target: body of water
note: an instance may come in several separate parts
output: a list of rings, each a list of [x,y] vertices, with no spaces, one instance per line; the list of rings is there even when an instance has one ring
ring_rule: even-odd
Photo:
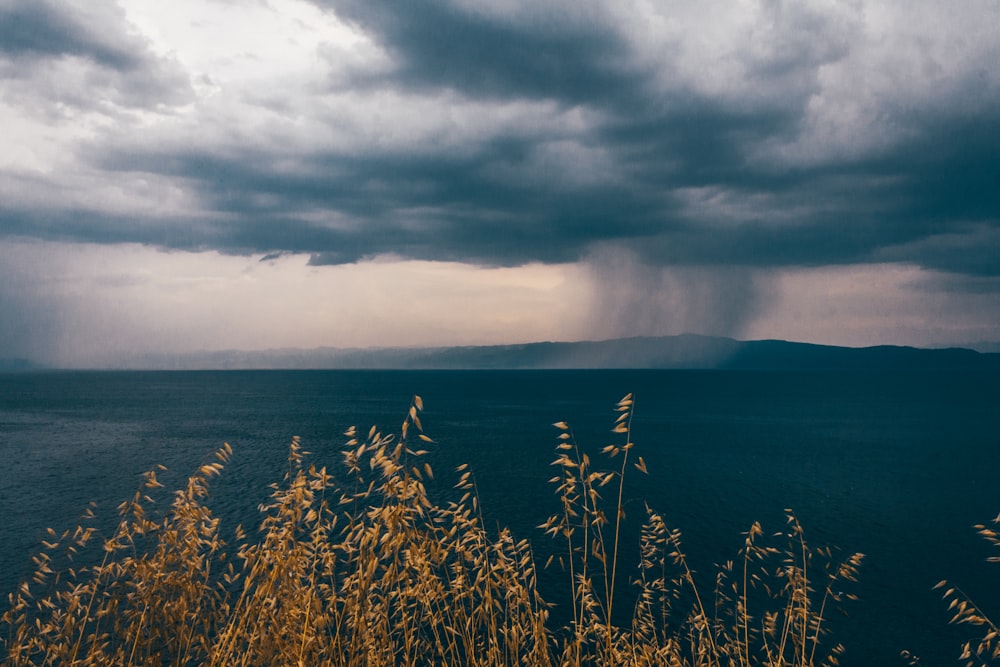
[[[448,470],[466,461],[476,473],[487,521],[509,525],[518,537],[529,537],[543,556],[558,547],[534,527],[559,508],[549,480],[558,420],[570,422],[582,447],[595,453],[612,441],[613,405],[628,391],[636,394],[633,442],[648,464],[649,477],[634,475],[626,482],[625,501],[633,536],[647,502],[684,533],[688,554],[699,572],[710,578],[715,563],[736,557],[745,530],[758,519],[768,531],[782,528],[784,507],[795,509],[812,546],[830,545],[867,554],[857,591],[862,598],[837,625],[837,638],[848,647],[844,665],[903,664],[897,655],[904,648],[922,656],[924,664],[955,664],[964,630],[947,626],[948,614],[932,584],[951,579],[1000,619],[1000,566],[984,563],[991,550],[970,527],[1000,513],[1000,374],[967,372],[815,372],[617,371],[411,371],[62,372],[0,375],[0,590],[12,590],[31,570],[30,556],[46,528],[71,528],[90,500],[111,521],[117,503],[133,494],[144,471],[162,463],[170,469],[159,478],[174,489],[224,442],[232,444],[236,458],[215,485],[213,508],[227,523],[246,522],[284,472],[288,441],[296,434],[319,465],[337,462],[348,425],[397,430],[414,393],[424,397],[424,430],[436,440],[430,460],[438,475],[436,490],[446,497],[455,478]]]

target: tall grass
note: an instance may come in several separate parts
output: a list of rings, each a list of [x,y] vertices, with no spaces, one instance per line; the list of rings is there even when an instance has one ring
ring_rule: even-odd
[[[2,621],[3,660],[6,665],[606,665],[786,666],[836,665],[844,647],[828,638],[828,619],[861,566],[860,553],[836,559],[830,549],[808,547],[801,524],[789,510],[783,530],[767,535],[758,523],[750,527],[735,560],[727,561],[707,583],[691,570],[678,532],[647,506],[642,527],[638,563],[622,562],[623,489],[630,475],[648,473],[630,438],[634,403],[630,394],[617,403],[613,432],[618,440],[592,455],[577,443],[569,424],[557,422],[554,512],[540,531],[565,546],[546,566],[566,571],[565,625],[553,623],[553,604],[540,596],[531,542],[505,528],[489,531],[484,525],[473,471],[466,465],[457,467],[456,501],[434,502],[424,483],[434,475],[420,418],[422,401],[415,397],[397,434],[349,429],[342,460],[329,468],[315,465],[295,438],[289,447],[288,471],[260,507],[260,528],[250,534],[239,527],[226,537],[209,506],[209,485],[233,455],[227,444],[193,474],[164,512],[156,513],[152,497],[160,487],[155,470],[147,473],[134,497],[120,506],[118,527],[105,537],[86,524],[42,542],[33,577],[10,595]],[[631,605],[631,621],[617,625],[623,606]],[[80,552],[97,548],[99,558],[81,560]]]
[[[992,665],[1000,665],[1000,628],[978,604],[957,585],[942,580],[933,587],[943,591],[942,596],[948,604],[948,610],[953,614],[949,623],[975,628],[977,637],[962,643],[959,661],[968,667]],[[1000,514],[988,524],[980,524],[973,526],[979,535],[993,547],[1000,550]],[[1000,556],[987,557],[988,562],[1000,563]],[[904,652],[904,657],[912,657],[911,664],[919,663],[919,658],[915,658]]]

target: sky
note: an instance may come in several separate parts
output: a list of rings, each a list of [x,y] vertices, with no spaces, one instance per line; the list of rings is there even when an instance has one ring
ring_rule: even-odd
[[[886,344],[930,346],[1000,340],[1000,3],[995,1],[705,0],[0,0],[0,356],[70,367],[108,367],[142,355],[200,350],[489,344],[689,333],[860,346]]]

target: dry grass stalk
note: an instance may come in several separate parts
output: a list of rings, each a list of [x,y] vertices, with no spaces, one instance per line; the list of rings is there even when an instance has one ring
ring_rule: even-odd
[[[842,647],[823,648],[830,605],[840,602],[841,583],[854,578],[862,556],[856,554],[836,564],[829,550],[809,550],[800,525],[790,512],[781,548],[764,545],[761,526],[750,527],[738,566],[727,563],[706,595],[682,552],[679,532],[668,528],[659,514],[648,509],[641,539],[641,560],[634,581],[639,592],[630,626],[618,627],[612,619],[623,592],[617,589],[625,475],[632,468],[646,474],[646,461],[631,454],[632,395],[619,401],[613,431],[623,440],[601,450],[614,467],[600,470],[577,444],[568,425],[559,421],[555,484],[560,508],[541,528],[567,544],[562,562],[568,572],[573,620],[568,627],[550,629],[550,605],[539,595],[531,545],[502,528],[495,536],[484,529],[473,472],[465,465],[458,467],[460,500],[442,505],[430,500],[424,481],[435,474],[426,459],[420,397],[415,397],[397,435],[384,434],[374,427],[364,436],[349,428],[342,462],[335,471],[310,465],[297,437],[289,446],[288,473],[262,506],[259,530],[251,536],[238,529],[229,543],[221,538],[219,523],[207,506],[209,483],[232,457],[228,444],[192,476],[161,518],[153,518],[151,493],[161,486],[153,470],[133,498],[121,506],[119,527],[102,542],[103,558],[99,565],[74,565],[77,552],[99,540],[94,529],[83,526],[43,542],[32,580],[10,595],[2,620],[4,665],[533,665],[543,667],[559,665],[835,665]]]
[[[968,595],[957,586],[943,579],[933,587],[937,590],[943,589],[942,597],[948,603],[948,610],[953,614],[949,622],[953,624],[975,627],[978,636],[962,644],[959,659],[966,667],[1000,665],[1000,628]],[[988,524],[978,524],[973,527],[982,538],[995,548],[1000,548],[1000,514]],[[904,651],[904,657],[911,659],[911,664],[919,663],[919,659]],[[987,562],[1000,562],[1000,556],[987,557]]]
[[[621,520],[625,517],[621,494],[631,448],[632,394],[619,401],[614,432],[623,435],[623,442],[605,447],[601,453],[611,461],[621,457],[612,470],[600,470],[578,446],[566,422],[554,424],[560,433],[555,465],[560,472],[552,478],[562,509],[541,526],[548,535],[565,541],[567,558],[550,558],[562,562],[572,580],[573,623],[560,655],[562,664],[742,666],[791,666],[836,665],[844,648],[839,644],[827,645],[827,620],[833,606],[857,597],[841,590],[856,579],[863,556],[855,553],[837,561],[831,549],[809,549],[801,526],[789,509],[786,528],[762,545],[763,529],[757,523],[748,531],[738,566],[728,561],[719,571],[711,591],[704,591],[683,552],[680,531],[669,529],[660,514],[647,508],[647,518],[641,529],[640,561],[636,583],[639,590],[630,628],[615,627],[612,617]],[[600,491],[610,485],[618,502],[606,507]],[[632,467],[647,474],[646,463],[640,456]],[[609,531],[609,516],[614,516],[614,531]]]

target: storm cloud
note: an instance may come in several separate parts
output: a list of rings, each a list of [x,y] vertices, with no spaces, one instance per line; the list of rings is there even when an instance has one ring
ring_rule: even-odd
[[[820,265],[893,259],[956,272],[998,273],[1000,252],[968,262],[962,247],[996,246],[1000,190],[1000,128],[997,79],[1000,43],[977,32],[994,4],[965,5],[955,24],[885,42],[863,5],[764,2],[749,8],[698,3],[699,8],[662,5],[662,13],[598,3],[461,3],[438,0],[423,2],[319,2],[319,6],[363,32],[389,60],[371,73],[354,72],[349,87],[310,91],[304,104],[260,91],[253,103],[271,112],[262,134],[237,126],[221,141],[187,126],[173,142],[129,128],[110,128],[75,146],[81,168],[121,182],[140,174],[176,184],[193,198],[191,215],[149,215],[141,200],[115,214],[97,206],[68,206],[77,225],[61,224],[62,209],[6,206],[4,229],[20,234],[215,249],[236,253],[311,252],[317,262],[348,262],[388,252],[408,257],[511,265],[534,261],[574,261],[608,240],[639,250],[646,262],[670,264]],[[50,1],[7,6],[3,13],[4,54],[14,62],[74,56],[123,74],[157,68],[119,11],[101,3],[105,17]],[[369,128],[342,141],[322,141],[338,134],[344,95]],[[281,142],[305,114],[320,135],[315,146]],[[862,118],[822,118],[829,105],[852,108]],[[407,116],[413,105],[440,117],[425,125]],[[862,136],[837,137],[835,132],[854,129]],[[856,87],[841,78],[859,76]]]
[[[171,45],[167,22],[142,17],[132,3],[0,0],[0,112],[23,132],[0,165],[0,235],[12,239],[105,244],[135,243],[159,248],[249,256],[307,254],[312,266],[351,264],[385,256],[495,267],[587,263],[594,285],[629,283],[636,294],[660,285],[689,298],[743,305],[692,319],[731,334],[769,302],[756,277],[768,272],[885,264],[922,267],[951,289],[967,283],[994,292],[1000,278],[1000,112],[1000,6],[983,0],[946,8],[934,2],[658,2],[305,0],[291,3],[272,40],[235,44],[226,59]],[[203,6],[235,21],[269,9],[266,3],[242,8],[216,0]],[[203,40],[213,36],[192,19],[185,26]],[[660,312],[685,310],[667,297]],[[614,287],[596,300],[618,303]],[[236,36],[217,23],[220,42]],[[651,314],[650,332],[666,328]]]
[[[121,7],[109,2],[79,3],[62,0],[38,0],[31,2],[4,0],[0,3],[0,75],[4,82],[3,101],[68,121],[81,110],[98,109],[108,114],[112,106],[123,108],[139,108],[190,101],[190,90],[186,75],[170,58],[161,58],[152,53],[146,40],[131,27]]]

